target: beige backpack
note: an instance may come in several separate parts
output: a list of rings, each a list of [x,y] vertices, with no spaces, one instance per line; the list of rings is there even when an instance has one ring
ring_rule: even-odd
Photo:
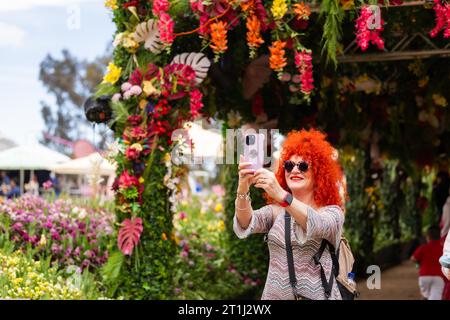
[[[313,257],[316,264],[320,266],[321,270],[321,278],[325,293],[326,298],[330,298],[334,279],[335,279],[343,300],[354,300],[359,294],[356,288],[356,283],[348,278],[348,274],[352,272],[354,262],[354,258],[350,247],[345,237],[341,235],[341,237],[337,251],[329,241],[323,239],[319,250]],[[333,263],[333,271],[327,281],[324,270],[320,262],[320,258],[328,245]]]

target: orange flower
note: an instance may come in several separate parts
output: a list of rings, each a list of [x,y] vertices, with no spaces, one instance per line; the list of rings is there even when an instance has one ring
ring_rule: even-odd
[[[243,12],[249,12],[253,13],[254,7],[254,0],[250,0],[246,1],[241,1],[240,5]]]
[[[311,13],[310,7],[305,3],[303,2],[295,4],[294,5],[294,13],[296,14],[296,18],[299,20],[303,19],[304,20],[308,20]]]
[[[246,26],[248,30],[247,33],[247,40],[248,44],[251,49],[256,49],[265,41],[261,38],[260,29],[261,26],[258,18],[254,15],[251,16],[247,18]]]
[[[211,31],[211,40],[212,44],[210,46],[216,54],[224,53],[227,49],[227,26],[225,22],[220,21],[218,22],[213,23],[210,25]]]
[[[274,42],[273,42],[272,46],[269,48],[270,52],[270,59],[269,57],[270,68],[276,71],[282,71],[283,67],[285,67],[287,63],[286,61],[285,52],[286,51],[282,49],[286,46],[286,42],[278,40]]]

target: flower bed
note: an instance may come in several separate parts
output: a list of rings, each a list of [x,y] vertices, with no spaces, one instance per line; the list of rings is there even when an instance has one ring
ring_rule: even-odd
[[[0,299],[31,299],[35,300],[40,299],[84,299],[82,290],[74,285],[71,281],[64,279],[59,275],[56,267],[46,268],[45,263],[32,260],[21,253],[18,251],[9,255],[0,252]]]
[[[13,242],[16,249],[33,253],[40,257],[50,257],[51,261],[63,266],[77,266],[78,271],[88,268],[94,268],[105,263],[108,257],[108,247],[112,239],[114,215],[100,208],[93,209],[87,206],[77,206],[70,200],[57,200],[51,203],[39,197],[25,196],[15,200],[9,200],[0,206],[0,229],[2,229],[0,240]]]

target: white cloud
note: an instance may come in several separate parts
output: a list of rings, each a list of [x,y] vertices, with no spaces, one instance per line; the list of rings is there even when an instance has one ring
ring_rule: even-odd
[[[96,2],[103,5],[104,0],[18,0],[10,1],[2,0],[0,3],[0,12],[16,11],[23,10],[31,9],[36,7],[55,6],[63,7],[64,6],[80,4],[87,2]]]
[[[7,47],[11,46],[18,47],[22,46],[24,43],[26,32],[22,29],[19,27],[1,22],[0,23],[0,47]]]

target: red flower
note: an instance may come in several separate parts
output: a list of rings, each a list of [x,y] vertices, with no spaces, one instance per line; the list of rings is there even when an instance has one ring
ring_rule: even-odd
[[[130,125],[135,126],[139,126],[142,121],[142,116],[138,115],[132,115],[130,116],[129,116],[127,120]]]
[[[193,118],[197,117],[200,113],[200,111],[203,107],[202,98],[203,97],[201,92],[197,89],[195,89],[190,92],[190,110]]]
[[[153,5],[152,11],[154,15],[159,17],[162,13],[166,13],[168,11],[170,4],[167,0],[154,0]]]
[[[174,40],[175,39],[174,32],[174,22],[168,13],[161,13],[159,19],[158,23],[158,27],[160,32],[160,38],[163,43],[167,44],[171,44]]]
[[[146,133],[143,129],[143,128],[139,126],[140,127],[133,127],[130,131],[130,137],[137,140],[141,140],[145,138],[146,138],[147,134]]]
[[[148,64],[147,66],[147,70],[144,77],[142,73],[138,68],[134,70],[130,77],[128,82],[133,85],[137,85],[139,86],[142,84],[143,80],[150,80],[158,76],[159,74],[159,70],[157,66],[153,64]]]
[[[128,170],[124,170],[120,176],[118,182],[119,188],[124,189],[126,189],[134,186],[137,187],[138,187],[139,183],[138,178],[130,174],[129,174]]]
[[[125,155],[127,159],[131,161],[136,160],[139,158],[140,154],[140,152],[134,148],[130,147],[128,147],[125,152]]]

